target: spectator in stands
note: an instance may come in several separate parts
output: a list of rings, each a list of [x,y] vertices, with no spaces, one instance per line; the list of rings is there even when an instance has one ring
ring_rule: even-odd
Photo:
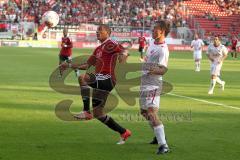
[[[215,27],[219,29],[220,27],[221,29],[221,24],[217,23],[216,22]]]

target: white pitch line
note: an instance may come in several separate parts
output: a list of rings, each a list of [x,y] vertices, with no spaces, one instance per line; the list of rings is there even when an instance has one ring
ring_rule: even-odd
[[[189,99],[201,102],[215,105],[220,106],[227,108],[235,109],[240,110],[240,108],[232,106],[219,103],[212,102],[205,100],[191,97],[180,95],[172,93],[168,93],[166,94],[170,95],[183,98]]]

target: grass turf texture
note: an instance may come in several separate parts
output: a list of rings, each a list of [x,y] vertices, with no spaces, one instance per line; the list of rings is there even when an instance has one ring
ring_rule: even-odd
[[[58,63],[58,49],[20,48],[8,48],[2,47],[0,50],[0,123],[0,160],[10,160],[14,159],[23,160],[29,159],[40,160],[50,160],[54,159],[63,160],[80,160],[78,159],[89,160],[95,159],[102,160],[114,160],[131,159],[146,160],[159,158],[168,160],[194,160],[198,159],[211,160],[215,159],[220,160],[230,159],[234,160],[239,158],[240,154],[240,138],[239,134],[240,130],[240,110],[225,107],[170,95],[164,95],[161,99],[161,114],[164,121],[166,133],[172,152],[166,155],[159,157],[155,154],[157,147],[147,144],[152,139],[153,134],[147,123],[138,118],[137,114],[139,109],[138,103],[134,106],[129,106],[120,99],[120,103],[116,109],[110,113],[120,124],[132,130],[133,135],[125,145],[119,146],[115,144],[120,136],[107,128],[96,120],[76,122],[67,122],[59,120],[55,115],[54,109],[56,104],[61,100],[66,99],[70,99],[74,100],[71,110],[75,112],[82,110],[82,103],[79,96],[61,94],[54,91],[49,87],[49,76],[56,67]],[[209,77],[209,63],[205,56],[202,62],[201,73],[194,72],[194,66],[191,52],[171,52],[169,63],[169,70],[164,79],[172,83],[174,87],[172,93],[223,104],[240,108],[240,87],[239,82],[240,76],[239,71],[240,65],[239,60],[234,60],[230,57],[224,62],[222,79],[226,81],[226,87],[223,93],[217,85],[215,88],[215,94],[211,96],[207,95],[210,80]],[[139,60],[139,55],[132,51],[128,61],[137,63]],[[74,57],[80,55],[90,53],[92,50],[74,50]],[[77,85],[77,81],[73,73],[68,78],[68,82]]]

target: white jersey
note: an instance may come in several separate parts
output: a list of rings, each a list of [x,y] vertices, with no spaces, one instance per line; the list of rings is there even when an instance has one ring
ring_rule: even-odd
[[[150,43],[150,45],[147,51],[146,57],[146,61],[143,65],[142,70],[143,68],[143,74],[141,78],[141,82],[139,103],[142,110],[147,110],[149,106],[150,107],[155,107],[159,108],[160,106],[160,96],[162,88],[162,76],[160,75],[152,75],[148,74],[148,70],[152,67],[159,66],[163,66],[167,67],[168,63],[169,51],[166,43],[160,44],[156,44],[153,42],[154,43]]]
[[[194,51],[201,51],[202,50],[202,46],[204,46],[204,44],[202,40],[200,39],[196,39],[198,40],[193,40],[191,43],[191,47],[193,47]]]
[[[208,47],[207,51],[206,55],[207,54],[214,59],[214,62],[212,63],[217,63],[215,64],[222,62],[222,60],[223,56],[228,54],[228,50],[225,46],[221,44],[217,47],[214,46],[214,44],[210,44]]]
[[[157,88],[159,88],[162,77],[161,75],[152,75],[148,74],[150,68],[156,66],[163,66],[167,67],[168,63],[169,52],[167,44],[165,43],[162,44],[150,43],[150,45],[148,48],[146,55],[146,60],[142,67],[143,73],[141,79],[141,90],[149,90]]]

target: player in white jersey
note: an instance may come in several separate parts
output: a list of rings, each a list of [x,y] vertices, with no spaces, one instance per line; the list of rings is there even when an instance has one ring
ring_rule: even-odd
[[[208,94],[213,94],[214,88],[216,84],[216,82],[220,84],[222,86],[222,90],[224,90],[225,82],[220,79],[220,73],[221,69],[224,59],[226,59],[228,52],[227,48],[223,45],[222,45],[220,40],[218,36],[215,36],[214,38],[214,42],[208,46],[207,54],[208,58],[211,62],[211,71],[210,69],[211,75],[211,83],[210,88]]]
[[[200,39],[199,38],[197,34],[195,34],[194,39],[191,43],[191,47],[193,48],[193,56],[195,63],[195,71],[199,72],[200,70],[200,62],[202,58],[202,51],[204,44],[202,40]]]
[[[169,52],[167,45],[165,42],[165,38],[170,30],[170,24],[164,21],[160,21],[155,24],[152,35],[155,43],[151,43],[148,48],[144,64],[143,65],[143,73],[141,78],[140,95],[140,100],[141,114],[148,120],[150,125],[153,129],[156,137],[155,137],[159,146],[157,154],[163,154],[169,152],[169,149],[165,137],[164,127],[161,120],[159,119],[158,114],[160,100],[160,96],[162,87],[162,77],[167,71],[167,66],[168,62]]]

